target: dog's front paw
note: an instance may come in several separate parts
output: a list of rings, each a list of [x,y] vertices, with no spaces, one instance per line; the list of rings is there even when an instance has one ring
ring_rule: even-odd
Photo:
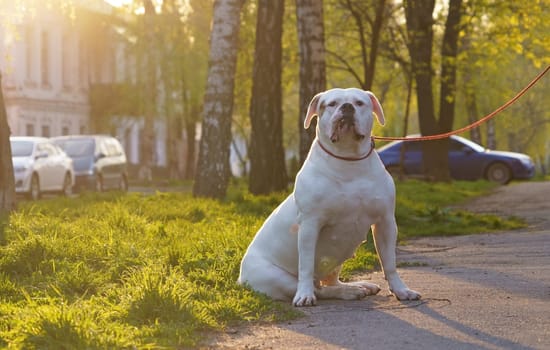
[[[293,300],[293,305],[297,307],[308,306],[314,306],[316,303],[317,298],[316,297],[313,291],[302,291],[298,290]]]
[[[421,299],[421,294],[413,290],[407,288],[403,288],[403,289],[394,290],[390,289],[391,293],[395,295],[397,299],[402,301],[405,300],[417,300]]]
[[[395,295],[398,300],[417,300],[421,298],[420,293],[410,289],[404,284],[397,273],[398,272],[393,272],[395,273],[385,275],[387,280],[388,280],[390,292]]]

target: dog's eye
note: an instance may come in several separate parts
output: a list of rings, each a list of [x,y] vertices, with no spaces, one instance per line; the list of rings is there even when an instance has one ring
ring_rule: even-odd
[[[332,101],[328,103],[329,108],[330,107],[332,107],[336,106],[336,101]]]
[[[364,104],[364,102],[359,100],[357,100],[355,104],[358,106],[363,106]]]

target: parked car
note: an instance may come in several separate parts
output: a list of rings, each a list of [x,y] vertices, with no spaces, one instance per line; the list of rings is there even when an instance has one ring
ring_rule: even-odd
[[[67,153],[67,155],[73,159],[75,172],[75,191],[87,190],[104,191],[110,189],[114,189],[127,191],[128,187],[127,160],[124,150],[118,140],[113,137],[104,135],[72,135],[52,138],[52,141]]]
[[[449,167],[451,178],[458,180],[470,180],[485,179],[503,184],[507,183],[514,179],[528,179],[535,175],[535,167],[533,161],[528,155],[520,153],[489,150],[474,142],[459,136],[451,136],[449,146]],[[390,173],[397,172],[400,168],[401,151],[404,147],[403,168],[405,175],[422,175],[422,152],[421,141],[394,141],[378,149],[378,153],[384,164]]]
[[[67,196],[71,195],[74,182],[74,178],[73,161],[58,147],[46,138],[38,137],[10,137],[10,141],[15,182],[15,187],[16,193],[23,194],[34,200],[39,199],[44,192],[60,192]]]

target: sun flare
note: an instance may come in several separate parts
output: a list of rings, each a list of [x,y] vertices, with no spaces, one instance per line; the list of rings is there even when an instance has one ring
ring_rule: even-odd
[[[126,5],[132,2],[132,0],[103,0],[107,3],[115,7],[120,7],[124,5]]]

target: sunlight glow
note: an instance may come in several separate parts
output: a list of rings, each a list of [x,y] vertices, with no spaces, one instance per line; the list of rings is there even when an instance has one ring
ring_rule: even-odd
[[[120,7],[128,4],[132,2],[132,0],[103,0],[107,3],[115,7]]]
[[[143,0],[102,0],[106,3],[112,6],[117,8],[126,7],[132,10],[135,14],[144,14]],[[155,7],[157,13],[160,13],[161,11],[163,0],[152,0],[152,2]],[[189,0],[180,0],[183,7],[189,7]]]

